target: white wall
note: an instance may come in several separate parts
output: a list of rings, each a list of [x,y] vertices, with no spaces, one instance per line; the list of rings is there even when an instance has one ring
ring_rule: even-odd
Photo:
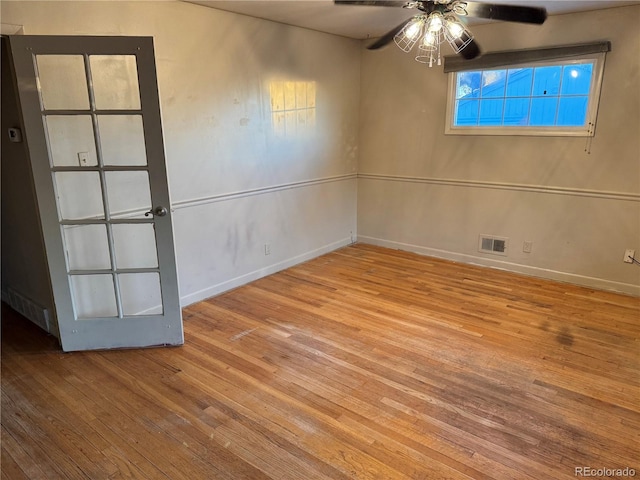
[[[360,42],[180,2],[1,2],[2,22],[24,26],[25,34],[154,36],[155,49],[172,204],[181,295],[184,304],[192,303],[232,287],[351,242],[356,230],[356,189],[360,55]],[[272,87],[288,81],[311,84],[315,90],[315,109],[311,124],[298,125],[297,133],[286,135],[272,124],[271,97]],[[264,245],[269,243],[271,254],[266,257]]]
[[[612,50],[607,56],[596,134],[588,145],[587,138],[550,137],[458,136],[443,135],[448,78],[440,68],[427,69],[393,46],[363,54],[358,200],[358,240],[462,261],[487,265],[596,287],[640,294],[640,268],[622,262],[626,247],[640,252],[640,54],[640,5],[585,13],[550,17],[543,27],[504,23],[473,26],[475,37],[485,52],[606,40],[612,41]],[[479,233],[510,238],[510,255],[503,257],[478,252]],[[523,241],[533,241],[533,252],[522,252]]]

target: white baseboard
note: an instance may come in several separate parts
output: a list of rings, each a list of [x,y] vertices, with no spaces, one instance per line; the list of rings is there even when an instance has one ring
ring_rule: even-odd
[[[181,307],[185,307],[235,288],[264,277],[312,259],[353,243],[351,237],[340,240],[310,251],[268,266],[239,276],[201,290],[196,292],[181,296]]]
[[[603,279],[519,264],[502,260],[498,260],[443,250],[417,245],[409,244],[365,236],[358,235],[358,241],[364,243],[411,252],[458,262],[494,268],[541,278],[563,282],[601,290],[607,290],[636,296],[640,296],[640,285],[622,283]]]

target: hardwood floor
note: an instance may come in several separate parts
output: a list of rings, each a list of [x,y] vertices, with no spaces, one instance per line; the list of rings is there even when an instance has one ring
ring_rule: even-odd
[[[640,476],[640,299],[364,245],[345,248],[190,307],[184,311],[186,345],[176,348],[61,354],[54,340],[8,309],[2,311],[2,479],[283,479],[299,480],[322,479],[575,479],[577,468],[633,468]]]

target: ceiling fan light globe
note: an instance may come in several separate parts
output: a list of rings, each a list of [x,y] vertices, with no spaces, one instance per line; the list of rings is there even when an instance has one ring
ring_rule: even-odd
[[[419,22],[413,22],[407,29],[405,33],[408,39],[412,40],[419,36],[420,30],[421,30]]]
[[[447,21],[446,26],[447,30],[448,30],[450,35],[454,38],[458,38],[463,34],[465,29],[464,28],[460,23],[453,21]]]
[[[450,15],[445,18],[445,23],[444,34],[446,39],[456,54],[458,53],[470,43],[472,42],[474,38],[471,32],[459,21],[452,15]]]
[[[427,30],[431,32],[438,32],[442,29],[444,21],[443,17],[439,12],[434,12],[429,16]]]
[[[424,20],[422,16],[418,16],[408,23],[405,26],[399,33],[394,36],[394,41],[399,48],[405,52],[409,52],[420,38],[424,24]]]
[[[427,32],[424,37],[422,43],[419,48],[423,48],[426,49],[429,47],[433,47],[439,44],[440,42],[439,43],[437,36],[433,33],[435,32]]]

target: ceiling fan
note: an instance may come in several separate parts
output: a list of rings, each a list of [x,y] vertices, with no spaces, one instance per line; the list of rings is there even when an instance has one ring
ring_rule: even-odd
[[[460,19],[462,17],[472,17],[523,23],[543,24],[547,17],[546,8],[539,7],[484,3],[460,0],[417,0],[413,1],[393,0],[333,0],[336,5],[357,5],[395,7],[420,10],[420,12],[391,30],[366,48],[373,50],[379,49],[393,40],[403,51],[408,52],[419,42],[417,54],[415,58],[418,62],[427,63],[431,66],[435,63],[440,64],[440,44],[446,39],[454,51],[466,59],[472,59],[480,55],[480,49],[472,34]]]

